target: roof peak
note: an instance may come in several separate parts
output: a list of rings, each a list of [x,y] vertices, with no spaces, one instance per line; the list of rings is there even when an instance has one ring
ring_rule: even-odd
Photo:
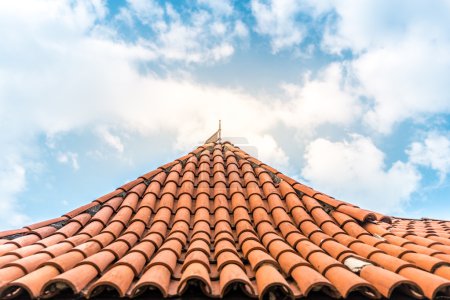
[[[205,144],[212,142],[222,141],[221,140],[221,120],[219,120],[219,125],[218,130],[205,141]]]

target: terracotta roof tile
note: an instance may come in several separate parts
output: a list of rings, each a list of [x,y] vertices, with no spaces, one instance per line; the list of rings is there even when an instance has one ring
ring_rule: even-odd
[[[344,201],[335,199],[298,182],[261,162],[230,143],[226,142],[200,146],[190,153],[140,177],[97,199],[60,217],[27,226],[22,229],[0,232],[0,298],[11,298],[26,293],[32,298],[57,296],[63,291],[90,298],[113,290],[118,297],[132,297],[157,290],[165,297],[181,295],[198,286],[207,297],[222,297],[236,288],[249,297],[299,298],[319,292],[335,298],[358,294],[365,298],[393,297],[400,294],[417,298],[450,295],[450,221],[423,219],[419,220],[394,218],[360,208]]]

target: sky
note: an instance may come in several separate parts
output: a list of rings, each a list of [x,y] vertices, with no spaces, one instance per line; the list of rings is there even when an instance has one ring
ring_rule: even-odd
[[[218,120],[222,120],[223,136],[285,174],[328,194],[365,208],[400,217],[450,219],[450,18],[450,1],[388,0],[343,0],[339,1],[279,0],[216,1],[211,0],[161,1],[127,0],[21,0],[0,2],[0,229],[14,228],[59,216],[96,198],[141,175],[181,156],[203,143],[218,128]]]

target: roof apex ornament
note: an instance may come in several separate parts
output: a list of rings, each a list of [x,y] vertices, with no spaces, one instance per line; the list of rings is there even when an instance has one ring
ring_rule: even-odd
[[[219,126],[218,130],[205,141],[205,144],[212,143],[220,142],[221,140],[221,120],[219,120]]]

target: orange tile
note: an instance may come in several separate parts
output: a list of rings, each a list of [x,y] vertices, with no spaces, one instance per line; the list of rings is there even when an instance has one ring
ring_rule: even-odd
[[[438,294],[447,295],[448,297],[449,293],[450,281],[443,278],[419,269],[413,268],[407,267],[409,268],[404,268],[399,271],[399,275],[401,275],[411,280],[419,286],[422,290],[425,296],[433,300]]]
[[[435,257],[433,257],[423,254],[411,252],[409,252],[401,256],[401,258],[409,262],[414,264],[422,269],[423,269],[429,272],[433,272],[434,270],[440,266],[444,265],[448,265],[450,264],[446,262]]]
[[[64,272],[72,268],[77,264],[84,259],[85,256],[81,252],[75,251],[71,251],[69,252],[61,255],[44,263],[43,266],[51,266],[55,268],[61,272]]]
[[[2,291],[6,285],[12,281],[24,276],[26,273],[22,268],[13,266],[11,267],[2,267],[0,270],[0,291]]]
[[[105,290],[109,288],[114,289],[118,293],[120,297],[125,297],[126,293],[130,287],[135,275],[132,268],[131,268],[126,265],[118,265],[109,270],[102,276],[92,285],[89,286],[87,293],[88,297],[96,296],[100,294]]]
[[[83,288],[87,286],[89,282],[93,280],[98,274],[98,270],[93,266],[88,264],[84,264],[76,267],[61,274],[48,281],[41,289],[41,294],[48,296],[55,296],[66,289],[71,289],[74,294],[80,293]],[[79,275],[82,274],[82,276]]]
[[[336,289],[330,282],[329,280],[324,277],[319,273],[310,267],[305,265],[298,265],[293,268],[291,274],[295,280],[301,291],[304,296],[308,296],[311,292],[316,291],[321,291],[330,296],[334,298],[339,298],[340,296],[339,292]]]
[[[52,224],[55,223],[69,219],[68,218],[63,216],[63,217],[56,218],[44,221],[43,221],[26,226],[24,227],[27,229],[32,230],[47,226]]]
[[[13,267],[17,267],[22,269],[25,273],[26,274],[30,273],[36,269],[45,262],[51,259],[51,256],[45,253],[39,253],[37,254],[31,255],[15,261],[8,263],[3,266],[4,268]]]
[[[372,221],[376,220],[376,217],[372,212],[358,208],[352,206],[346,205],[341,205],[337,208],[337,212],[338,211],[354,218],[359,221],[363,222]]]
[[[59,274],[59,271],[55,268],[51,266],[45,266],[16,280],[12,281],[3,288],[0,293],[0,297],[8,298],[20,294],[28,294],[30,298],[34,298],[38,297],[41,293],[42,287],[51,279]]]
[[[164,297],[168,297],[169,290],[171,271],[166,266],[162,265],[154,265],[148,269],[144,272],[142,276],[137,282],[131,292],[131,296],[137,296],[143,294],[147,289],[151,288],[155,288],[159,290]]]
[[[232,289],[233,285],[238,284],[246,295],[250,297],[255,297],[256,293],[255,289],[253,285],[248,277],[242,269],[242,268],[235,264],[230,263],[223,267],[220,273],[220,294],[222,298],[225,295]]]
[[[176,292],[180,295],[184,294],[191,284],[199,285],[204,294],[208,296],[212,296],[212,288],[208,270],[203,264],[199,263],[192,263],[185,269],[183,273]]]
[[[293,299],[293,293],[285,279],[276,269],[275,267],[269,264],[263,264],[256,272],[256,280],[259,297],[261,299],[268,297],[269,299],[279,293],[283,294],[287,297]]]
[[[406,293],[410,296],[416,298],[421,298],[423,292],[419,286],[412,281],[405,278],[399,275],[384,269],[371,265],[370,265],[363,268],[360,273],[361,277],[369,282],[386,298],[390,298],[395,290]]]
[[[200,250],[193,250],[195,251],[191,251],[187,254],[182,267],[181,272],[184,272],[191,264],[196,263],[202,264],[207,270],[209,274],[211,271],[211,269],[209,261],[209,253],[205,253],[204,251]]]
[[[374,286],[362,278],[353,273],[345,268],[340,266],[334,266],[327,270],[325,276],[335,287],[344,298],[348,296],[351,293],[359,293],[363,296],[370,298],[379,298],[380,294]]]

